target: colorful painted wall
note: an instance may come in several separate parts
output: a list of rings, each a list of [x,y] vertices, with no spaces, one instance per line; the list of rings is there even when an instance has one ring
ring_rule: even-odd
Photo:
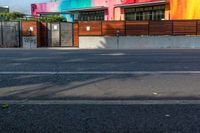
[[[173,19],[200,19],[200,0],[170,0],[170,18]]]
[[[100,6],[109,7],[110,7],[110,5],[111,1],[107,0],[60,0],[62,1],[58,2],[59,4],[58,9],[59,7],[59,11],[64,11],[72,9],[88,8]],[[105,14],[105,19],[108,20],[110,16],[113,16],[112,13],[108,15],[108,13]],[[71,15],[67,15],[67,19],[68,21],[72,21],[72,19],[73,19]],[[113,8],[108,8],[108,10],[112,9]]]
[[[37,14],[37,12],[55,12],[60,10],[58,9],[59,3],[55,2],[50,2],[48,3],[40,3],[32,4],[31,7],[31,11],[33,16],[36,16]]]
[[[121,0],[121,4],[129,4],[143,2],[148,2],[161,1],[159,0]]]
[[[105,16],[105,20],[123,20],[124,18],[124,10],[120,8],[115,8],[116,3],[117,4],[129,4],[141,2],[146,2],[159,1],[161,0],[61,0],[58,2],[54,2],[38,4],[32,4],[32,13],[34,16],[39,12],[48,12],[61,11],[65,11],[70,9],[87,8],[94,7],[103,6],[108,8],[108,12],[106,12]],[[169,4],[166,8],[166,19],[200,19],[200,0],[165,0],[169,2]],[[72,21],[73,20],[72,16],[68,15],[66,17],[68,21]]]

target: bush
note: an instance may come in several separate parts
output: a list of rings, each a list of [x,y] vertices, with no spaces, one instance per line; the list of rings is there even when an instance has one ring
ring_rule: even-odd
[[[25,15],[21,13],[17,12],[8,13],[6,12],[1,12],[0,15],[0,19],[3,20],[9,21],[10,20],[17,20],[24,17]]]
[[[64,21],[64,17],[62,16],[46,16],[48,17],[39,18],[38,21],[43,22],[59,22]]]

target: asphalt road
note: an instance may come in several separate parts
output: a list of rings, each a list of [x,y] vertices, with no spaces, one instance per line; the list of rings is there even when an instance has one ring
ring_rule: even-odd
[[[174,133],[191,132],[196,133],[200,132],[200,111],[199,101],[200,99],[200,50],[43,50],[16,50],[0,49],[0,103],[2,107],[0,110],[0,132],[84,132],[109,132],[159,132]],[[171,101],[169,104],[165,101]],[[124,101],[118,103],[117,101]]]
[[[142,105],[127,106],[123,105],[119,106],[108,105],[110,106],[100,105],[78,105],[80,106],[72,105],[65,106],[57,105],[36,105],[38,106],[32,105],[17,105],[19,106],[13,105],[8,109],[0,110],[0,118],[1,122],[0,131],[3,133],[37,133],[77,133],[75,132],[82,133],[191,133],[200,133],[200,106],[186,105],[158,105],[140,106]]]
[[[199,71],[200,67],[200,50],[134,50],[119,51],[105,50],[91,50],[93,51],[85,50],[66,50],[68,51],[63,50],[59,51],[59,50],[14,50],[0,50],[0,71],[49,71],[53,72],[62,71]]]

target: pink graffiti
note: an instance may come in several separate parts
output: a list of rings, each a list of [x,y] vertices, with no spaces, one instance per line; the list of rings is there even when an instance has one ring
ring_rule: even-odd
[[[37,13],[40,12],[48,12],[55,11],[53,12],[58,11],[58,3],[56,2],[50,2],[48,3],[42,3],[32,4],[31,7],[32,8],[31,11],[33,16],[37,16]]]

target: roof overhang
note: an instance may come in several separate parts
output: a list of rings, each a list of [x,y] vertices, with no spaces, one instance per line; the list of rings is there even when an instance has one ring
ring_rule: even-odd
[[[9,8],[9,6],[0,6],[2,8]]]
[[[131,4],[118,4],[114,6],[117,7],[125,7],[123,8],[130,7],[136,7],[147,6],[160,5],[168,3],[167,2],[167,0],[159,0],[161,1],[147,2],[142,2]]]
[[[89,11],[94,11],[105,10],[109,8],[102,6],[95,6],[97,7],[85,8],[78,8],[66,10],[68,12],[76,12]]]
[[[45,15],[43,16],[48,15],[53,15],[68,14],[75,14],[77,12],[90,11],[94,11],[105,10],[109,8],[102,6],[96,6],[98,7],[84,8],[79,8],[71,9],[61,12],[37,12],[37,14],[41,15]]]

